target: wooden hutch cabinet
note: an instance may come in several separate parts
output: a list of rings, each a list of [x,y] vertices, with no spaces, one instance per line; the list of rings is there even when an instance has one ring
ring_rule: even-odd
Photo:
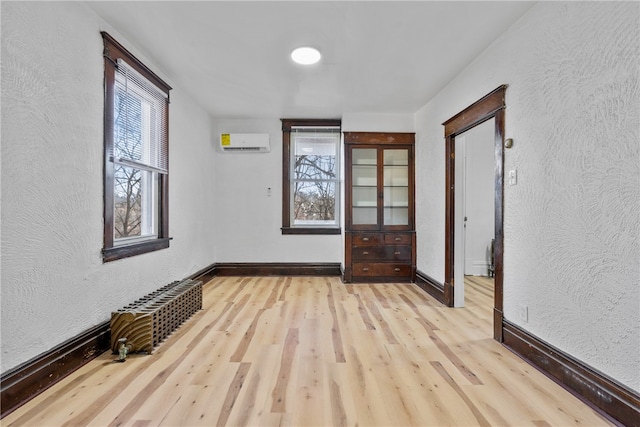
[[[414,157],[415,133],[406,133],[345,132],[345,208],[346,213],[344,282],[415,282],[416,262],[414,188]]]

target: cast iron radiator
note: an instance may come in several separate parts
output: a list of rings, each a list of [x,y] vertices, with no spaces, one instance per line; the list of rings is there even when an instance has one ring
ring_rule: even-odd
[[[202,281],[185,280],[173,282],[112,313],[111,320],[111,350],[117,354],[120,345],[118,339],[125,338],[130,352],[144,352],[151,354],[154,348],[193,314],[202,308]]]

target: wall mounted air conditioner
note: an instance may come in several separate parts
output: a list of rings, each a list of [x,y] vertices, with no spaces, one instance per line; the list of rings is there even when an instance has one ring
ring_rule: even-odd
[[[220,145],[222,150],[226,152],[257,152],[264,153],[270,151],[269,134],[265,133],[233,133],[229,134],[220,134]]]

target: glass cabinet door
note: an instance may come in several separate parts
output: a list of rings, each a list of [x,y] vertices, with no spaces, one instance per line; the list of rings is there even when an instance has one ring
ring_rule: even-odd
[[[378,208],[377,185],[377,154],[378,150],[374,148],[353,148],[352,153],[352,225],[378,225],[378,219],[377,210]]]
[[[407,148],[401,149],[383,149],[383,207],[384,211],[383,216],[383,225],[409,225],[409,152]]]

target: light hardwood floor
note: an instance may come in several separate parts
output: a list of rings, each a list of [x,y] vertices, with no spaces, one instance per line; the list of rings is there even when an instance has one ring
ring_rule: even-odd
[[[473,277],[466,282],[466,309],[444,308],[412,284],[342,284],[338,277],[217,277],[204,286],[203,308],[149,355],[131,355],[125,363],[113,363],[114,355],[105,353],[2,420],[2,426],[105,426],[109,425],[152,426],[307,426],[352,425],[365,426],[486,426],[493,425],[536,426],[611,425],[595,412],[492,339],[492,281]]]

